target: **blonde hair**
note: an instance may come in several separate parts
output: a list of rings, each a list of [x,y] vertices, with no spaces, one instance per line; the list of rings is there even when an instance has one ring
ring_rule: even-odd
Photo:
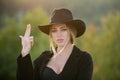
[[[77,33],[76,29],[70,25],[67,24],[67,25],[69,29],[70,34],[69,32],[70,36],[70,40],[71,44],[75,44],[75,40]]]
[[[70,39],[71,44],[75,44],[75,38],[77,33],[75,28],[70,25],[66,24],[67,28],[68,26],[69,31],[68,32],[70,36]],[[54,43],[51,32],[49,32],[49,36],[50,44],[50,49],[55,55],[57,53],[55,48],[58,46]],[[62,50],[59,51],[62,52],[66,46],[69,41],[69,40],[68,40]]]
[[[49,36],[50,40],[49,38],[50,42],[50,49],[55,55],[56,51],[55,48],[55,44],[53,42],[52,36],[50,34]]]

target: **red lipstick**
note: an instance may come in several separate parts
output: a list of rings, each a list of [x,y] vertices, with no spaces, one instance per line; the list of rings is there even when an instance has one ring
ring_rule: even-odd
[[[62,43],[64,39],[57,39],[58,44],[59,43]]]

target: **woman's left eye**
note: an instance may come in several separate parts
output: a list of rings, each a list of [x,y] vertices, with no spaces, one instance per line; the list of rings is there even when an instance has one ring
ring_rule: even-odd
[[[62,31],[66,31],[68,29],[62,29]]]

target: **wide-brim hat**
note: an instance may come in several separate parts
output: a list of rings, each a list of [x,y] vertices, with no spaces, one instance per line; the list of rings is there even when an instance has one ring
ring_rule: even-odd
[[[55,24],[67,24],[75,28],[77,32],[76,37],[79,37],[84,34],[84,33],[86,29],[85,23],[81,20],[80,19],[74,20],[72,14],[70,10],[66,9],[57,9],[53,11],[50,23],[47,25],[40,25],[38,26],[41,31],[46,34],[49,35],[50,29],[51,26]]]

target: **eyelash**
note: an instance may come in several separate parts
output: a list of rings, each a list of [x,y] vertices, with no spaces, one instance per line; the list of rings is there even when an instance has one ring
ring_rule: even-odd
[[[62,29],[62,31],[66,31],[68,29]]]

